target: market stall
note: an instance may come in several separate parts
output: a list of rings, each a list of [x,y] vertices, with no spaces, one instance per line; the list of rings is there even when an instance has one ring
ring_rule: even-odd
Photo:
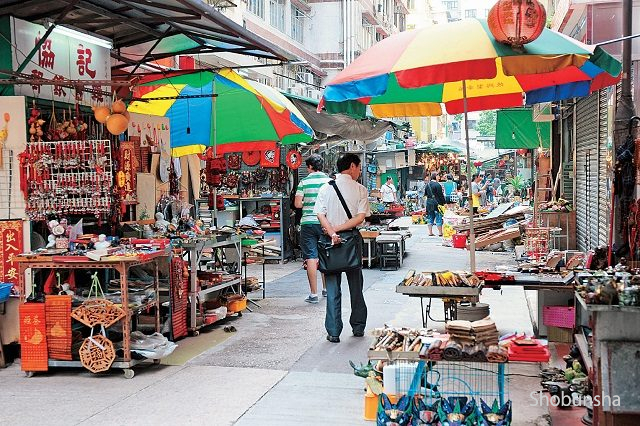
[[[65,290],[64,296],[44,296],[44,303],[35,300],[22,305],[20,309],[22,370],[29,376],[38,371],[47,371],[49,367],[84,367],[95,373],[112,368],[123,368],[126,378],[132,378],[134,374],[132,367],[140,362],[141,358],[133,359],[131,343],[132,322],[141,314],[151,312],[154,318],[154,333],[160,332],[160,317],[158,263],[161,257],[167,254],[163,251],[156,251],[132,255],[115,253],[98,261],[93,261],[87,257],[61,255],[48,257],[43,255],[23,256],[16,259],[19,275],[18,294],[24,299],[30,292],[24,277],[27,269],[72,270],[95,270],[114,269],[119,275],[119,292],[114,302],[103,293],[99,283],[94,282],[87,298],[78,305],[72,299],[73,290]],[[142,298],[131,296],[128,279],[130,267],[153,264],[154,277],[150,293],[144,292]],[[122,339],[120,344],[123,354],[118,358],[112,341],[104,330],[120,322]],[[82,342],[82,346],[74,350],[73,346],[76,342],[76,337],[81,338],[85,332],[77,332],[77,328],[72,328],[71,317],[89,328],[90,334]],[[148,358],[159,363],[159,358]],[[101,331],[96,331],[96,326],[100,327]]]

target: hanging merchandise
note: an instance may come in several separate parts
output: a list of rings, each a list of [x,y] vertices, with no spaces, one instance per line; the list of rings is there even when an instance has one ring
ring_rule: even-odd
[[[35,101],[33,101],[33,106],[30,112],[30,116],[27,123],[29,124],[30,128],[29,127],[30,141],[33,142],[38,142],[42,141],[43,132],[42,125],[46,122],[40,117],[41,113],[37,107]]]
[[[293,149],[289,151],[288,152],[286,156],[286,162],[289,168],[293,170],[295,170],[299,168],[302,164],[302,156],[299,151]]]
[[[85,140],[81,141],[57,141],[28,143],[24,158],[27,186],[26,213],[33,220],[44,220],[49,215],[80,214],[93,214],[99,217],[110,213],[112,174],[111,149],[110,140]]]
[[[94,116],[95,120],[102,124],[106,123],[107,119],[110,115],[110,111],[108,107],[106,106],[96,106],[92,108],[94,113]]]
[[[88,370],[94,373],[107,371],[111,366],[115,358],[115,350],[112,342],[105,335],[104,327],[101,327],[101,334],[93,336],[93,328],[90,336],[85,339],[84,340],[79,350],[79,354],[82,365]]]
[[[261,152],[259,151],[246,151],[242,153],[242,159],[244,163],[248,166],[254,166],[260,163],[261,156]]]
[[[216,197],[216,209],[219,211],[221,211],[225,210],[224,200],[224,196],[219,194]]]
[[[253,177],[251,173],[252,172],[246,171],[241,172],[240,181],[244,186],[249,186],[253,181]]]
[[[183,253],[174,253],[174,254],[171,258],[171,273],[170,277],[171,295],[170,301],[171,305],[172,338],[175,339],[182,337],[187,336],[188,332],[187,325],[187,305],[188,283],[188,269],[186,278],[184,275],[184,268],[187,268],[187,263],[179,256]],[[182,249],[176,249],[180,251]]]
[[[267,179],[269,172],[266,170],[262,168],[257,168],[253,174],[253,180],[256,182],[263,182]]]
[[[234,172],[230,172],[230,173],[223,175],[222,176],[222,185],[232,189],[237,187],[239,178],[238,179],[238,174]]]
[[[280,153],[279,147],[274,149],[262,151],[260,163],[261,167],[279,167]]]
[[[237,154],[230,154],[227,159],[227,162],[229,169],[234,170],[239,170],[240,168],[240,156]]]
[[[115,99],[112,104],[111,109],[111,114],[106,117],[106,125],[107,129],[111,134],[116,136],[122,134],[128,128],[129,120],[129,116],[126,107],[125,103],[121,100]]]
[[[108,328],[120,320],[125,316],[125,312],[119,307],[112,302],[106,299],[103,292],[96,272],[92,276],[92,283],[86,300],[78,307],[72,311],[71,316],[74,319],[89,327],[93,327],[100,325]]]

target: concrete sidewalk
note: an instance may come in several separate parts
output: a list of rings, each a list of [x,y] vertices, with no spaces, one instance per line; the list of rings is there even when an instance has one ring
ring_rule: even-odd
[[[210,349],[180,366],[151,366],[137,369],[135,378],[127,380],[118,372],[96,376],[84,370],[55,370],[26,379],[17,364],[0,371],[0,424],[25,425],[115,424],[276,425],[373,425],[363,420],[364,380],[354,376],[347,360],[364,363],[371,338],[352,338],[348,324],[348,292],[343,292],[344,321],[346,326],[339,344],[328,343],[325,338],[323,303],[311,306],[303,301],[308,292],[305,271],[301,269],[301,262],[267,266],[269,277],[277,278],[266,285],[266,299],[256,301],[262,306],[238,318],[226,320],[238,330]],[[368,306],[368,329],[388,325],[421,327],[420,300],[395,293],[395,286],[409,270],[468,269],[468,251],[442,247],[440,238],[426,237],[426,226],[416,226],[407,245],[408,256],[402,269],[394,271],[365,270],[365,296]],[[538,365],[511,363],[508,379],[509,396],[514,402],[514,425],[534,424],[547,413],[546,407],[531,407],[530,391],[539,390]],[[491,315],[502,333],[516,330],[531,332],[530,316],[523,289],[509,288],[502,291],[484,290],[481,300],[491,305]],[[479,252],[478,265],[483,268],[513,262],[511,255]],[[434,300],[434,316],[442,318],[442,304]],[[209,333],[223,333],[220,326],[213,326]],[[429,323],[432,327],[443,328],[443,323]],[[208,338],[205,333],[188,339]],[[249,275],[257,275],[255,267]]]

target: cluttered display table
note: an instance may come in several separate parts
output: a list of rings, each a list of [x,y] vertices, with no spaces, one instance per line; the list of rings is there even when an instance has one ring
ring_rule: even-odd
[[[358,367],[352,363],[355,374],[366,378],[367,392],[365,399],[365,420],[382,419],[393,414],[392,410],[407,411],[404,405],[413,403],[414,413],[426,424],[449,424],[454,420],[461,424],[511,424],[512,410],[507,379],[509,362],[540,362],[549,360],[549,352],[544,341],[537,340],[523,334],[513,334],[500,337],[495,322],[489,318],[473,322],[454,320],[448,322],[444,333],[424,328],[386,327],[373,330],[374,339],[368,351],[369,364]]]
[[[410,296],[420,298],[423,327],[427,327],[428,320],[436,321],[430,315],[432,298],[442,298],[444,303],[444,322],[457,319],[457,305],[463,301],[477,301],[482,287],[482,281],[473,274],[449,271],[416,273],[416,270],[410,270],[403,280],[396,288],[396,292]],[[424,298],[428,299],[425,307]]]
[[[110,367],[124,369],[125,377],[130,378],[135,374],[130,368],[146,359],[154,360],[159,358],[139,356],[134,357],[132,349],[132,321],[142,312],[152,312],[154,319],[153,328],[157,334],[160,328],[158,261],[169,254],[164,250],[150,250],[134,253],[114,253],[93,261],[85,256],[29,254],[16,257],[19,275],[18,290],[23,303],[20,307],[20,339],[22,354],[22,368],[29,376],[38,371],[47,371],[49,367],[84,367],[93,372],[107,371]],[[26,289],[25,273],[28,269],[73,270],[115,270],[119,275],[119,291],[112,297],[105,297],[96,272],[93,276],[91,287],[86,297],[76,297],[71,290],[63,290],[58,294],[41,296],[32,291],[29,299],[24,300],[29,293]],[[130,268],[150,264],[154,269],[153,283],[142,291],[132,295],[128,277]],[[106,330],[112,327],[120,330],[109,335],[120,335],[119,349],[107,336]],[[71,324],[72,317],[89,329],[80,330]],[[72,345],[82,342],[77,355],[72,355]],[[135,339],[145,339],[137,333]]]

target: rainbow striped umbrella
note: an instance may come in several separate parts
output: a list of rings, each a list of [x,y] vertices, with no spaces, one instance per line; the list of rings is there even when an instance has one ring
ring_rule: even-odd
[[[336,76],[326,87],[318,109],[324,108],[331,113],[342,113],[363,117],[367,115],[367,107],[371,108],[371,114],[377,117],[405,117],[442,115],[445,110],[450,115],[464,112],[466,123],[467,112],[518,106],[585,96],[597,90],[616,83],[620,79],[621,64],[599,47],[587,45],[546,28],[538,39],[517,49],[497,42],[489,30],[485,20],[469,19],[396,34],[374,45]],[[470,215],[470,268],[475,272],[475,237],[472,212]],[[467,178],[471,183],[471,166],[467,161]],[[470,148],[467,134],[466,153],[470,159]],[[469,187],[469,199],[473,198]]]
[[[202,152],[209,146],[215,146],[217,153],[252,151],[271,149],[278,143],[282,145],[311,142],[313,133],[312,129],[295,106],[284,96],[272,88],[257,82],[246,80],[232,70],[224,69],[216,73],[208,71],[175,74],[160,78],[143,80],[134,90],[134,96],[140,99],[129,104],[128,111],[144,114],[169,117],[170,121],[172,155],[176,157]]]
[[[489,31],[486,20],[468,19],[396,34],[375,44],[333,79],[326,87],[319,107],[333,113],[343,113],[364,117],[368,106],[375,117],[435,116],[445,113],[455,114],[464,112],[462,82],[466,81],[467,112],[518,106],[585,96],[599,89],[616,83],[620,78],[621,64],[600,47],[588,45],[546,28],[537,40],[518,49],[497,42]]]

